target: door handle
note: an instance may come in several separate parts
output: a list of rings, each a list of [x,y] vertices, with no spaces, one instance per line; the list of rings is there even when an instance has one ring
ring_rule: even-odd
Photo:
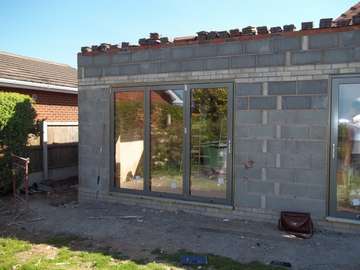
[[[332,147],[332,158],[335,159],[335,152],[336,146],[333,142]]]
[[[228,143],[228,153],[231,154],[231,152],[232,148],[231,150],[232,145],[231,144],[231,140],[229,140]]]

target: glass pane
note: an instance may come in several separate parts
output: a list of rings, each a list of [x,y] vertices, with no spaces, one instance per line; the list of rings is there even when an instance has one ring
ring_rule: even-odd
[[[337,160],[336,182],[337,186],[337,210],[350,212],[359,213],[360,209],[360,84],[344,84],[339,86],[338,117],[338,137]]]
[[[143,190],[144,184],[143,172],[144,170],[143,164],[144,154],[144,91],[128,91],[126,92],[119,92],[115,93],[115,106],[114,104],[115,114],[114,120],[115,122],[114,128],[115,142],[115,178],[116,186],[121,188],[130,189]]]
[[[222,198],[226,198],[226,188],[227,178],[226,171],[227,166],[226,162],[227,158],[227,104],[228,94],[226,88],[203,88],[201,89],[192,89],[191,121],[191,195]]]
[[[155,90],[151,92],[151,150],[151,191],[173,193],[182,193],[183,177],[183,106],[183,90]]]

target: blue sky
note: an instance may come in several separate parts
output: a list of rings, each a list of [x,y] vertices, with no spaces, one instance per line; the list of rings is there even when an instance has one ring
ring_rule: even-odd
[[[125,40],[136,44],[139,38],[147,37],[150,32],[157,32],[164,36],[171,38],[178,36],[192,35],[201,30],[226,30],[245,27],[249,25],[256,26],[275,26],[293,23],[299,28],[302,21],[313,21],[317,26],[320,18],[331,17],[335,18],[354,4],[356,0],[237,0],[93,0],[15,0],[9,1],[3,0],[0,9],[0,50],[49,60],[68,64],[76,67],[76,54],[82,46],[104,43],[120,43]]]

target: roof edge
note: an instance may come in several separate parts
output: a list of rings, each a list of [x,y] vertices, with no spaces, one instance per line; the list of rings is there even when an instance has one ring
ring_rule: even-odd
[[[65,93],[72,94],[78,94],[78,88],[76,87],[71,87],[56,85],[50,84],[38,83],[26,81],[16,80],[4,78],[0,78],[0,86],[6,87],[23,88],[34,90]]]

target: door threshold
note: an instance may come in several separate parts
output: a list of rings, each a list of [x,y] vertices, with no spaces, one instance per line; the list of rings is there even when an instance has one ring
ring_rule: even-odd
[[[330,222],[332,222],[348,224],[360,225],[360,220],[356,220],[343,218],[331,217],[326,217],[326,220]]]

